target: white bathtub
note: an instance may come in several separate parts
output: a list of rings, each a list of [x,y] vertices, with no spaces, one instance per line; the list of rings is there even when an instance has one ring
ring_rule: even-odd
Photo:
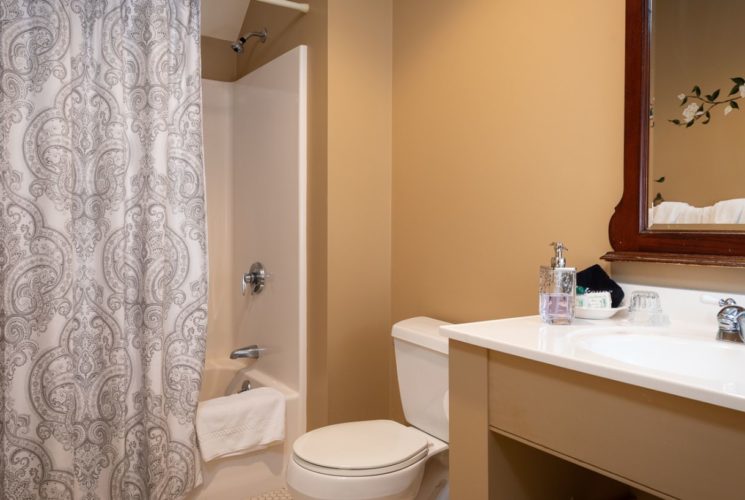
[[[248,379],[253,387],[269,386],[275,388],[284,394],[287,402],[286,425],[286,436],[284,444],[276,445],[261,451],[233,457],[213,460],[208,463],[202,462],[203,484],[190,495],[189,500],[246,500],[248,497],[277,489],[285,485],[285,473],[287,461],[291,454],[291,443],[304,432],[304,416],[300,414],[299,393],[291,388],[253,367],[253,361],[236,361],[228,359],[207,359],[205,366],[204,376],[199,401],[236,393],[241,387],[244,381]]]

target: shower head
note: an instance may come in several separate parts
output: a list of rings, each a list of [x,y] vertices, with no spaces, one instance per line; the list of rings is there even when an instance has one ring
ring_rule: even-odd
[[[244,45],[250,37],[256,37],[260,39],[261,43],[265,43],[267,38],[268,33],[266,27],[260,32],[249,32],[240,37],[237,41],[232,44],[231,45],[232,50],[239,54],[243,53],[244,49]]]

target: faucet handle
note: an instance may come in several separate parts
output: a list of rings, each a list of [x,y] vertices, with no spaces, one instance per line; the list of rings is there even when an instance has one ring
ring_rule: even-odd
[[[742,329],[743,322],[741,318],[745,312],[745,308],[736,304],[735,300],[731,298],[725,298],[718,301],[721,308],[717,315],[717,320],[719,328],[717,338],[721,340],[725,340],[740,341],[743,334]]]

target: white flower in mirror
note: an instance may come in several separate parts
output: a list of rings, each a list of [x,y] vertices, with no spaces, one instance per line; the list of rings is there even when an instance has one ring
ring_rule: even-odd
[[[724,111],[724,115],[726,116],[731,113],[731,112],[733,109],[731,105],[729,105],[725,107]]]
[[[683,101],[686,97],[686,94],[684,93],[682,93],[677,96],[679,100]]]
[[[685,119],[686,123],[693,121],[696,115],[701,113],[699,110],[699,105],[695,103],[691,103],[684,109],[682,113]]]

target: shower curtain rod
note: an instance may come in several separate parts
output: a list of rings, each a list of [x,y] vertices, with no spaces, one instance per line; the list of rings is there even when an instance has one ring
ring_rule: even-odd
[[[301,3],[288,0],[255,0],[264,3],[278,6],[296,10],[305,13],[309,12],[310,8],[309,4],[305,3]]]

